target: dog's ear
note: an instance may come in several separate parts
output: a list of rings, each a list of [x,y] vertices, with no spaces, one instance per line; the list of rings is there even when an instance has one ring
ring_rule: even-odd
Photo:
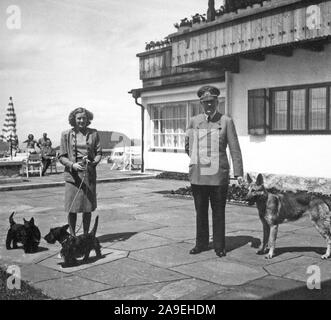
[[[64,229],[66,232],[68,230],[69,226],[69,224],[66,225],[61,228]]]
[[[249,174],[247,172],[246,179],[249,184],[251,184],[253,181]]]
[[[33,216],[30,220],[30,224],[34,225],[34,219]]]
[[[264,182],[262,174],[258,174],[256,181],[256,184],[259,186],[263,185]]]

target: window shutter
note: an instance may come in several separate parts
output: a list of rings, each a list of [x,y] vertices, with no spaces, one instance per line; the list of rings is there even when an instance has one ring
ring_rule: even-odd
[[[251,135],[265,135],[267,126],[267,89],[257,89],[253,90],[249,90],[248,93],[248,133]]]

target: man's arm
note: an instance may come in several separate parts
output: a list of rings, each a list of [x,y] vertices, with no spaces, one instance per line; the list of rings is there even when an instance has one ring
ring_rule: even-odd
[[[230,119],[227,123],[227,138],[230,151],[233,164],[233,169],[235,178],[242,177],[243,175],[243,164],[241,150],[239,143],[238,137],[236,131],[235,126],[232,119]]]
[[[190,155],[190,139],[194,138],[193,137],[192,133],[193,129],[193,118],[191,118],[188,126],[186,130],[185,141],[185,152],[186,152],[189,157]]]

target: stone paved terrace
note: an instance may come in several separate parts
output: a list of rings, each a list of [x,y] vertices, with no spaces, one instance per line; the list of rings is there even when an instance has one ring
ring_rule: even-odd
[[[226,214],[227,228],[227,256],[219,259],[212,250],[193,256],[187,252],[194,246],[195,230],[195,214],[192,200],[168,198],[157,192],[186,186],[188,182],[180,181],[151,179],[146,180],[106,183],[98,185],[98,194],[99,204],[96,213],[100,216],[99,228],[97,233],[102,244],[104,257],[97,261],[92,256],[88,263],[74,268],[61,268],[62,260],[57,258],[59,245],[49,245],[43,239],[38,254],[24,255],[22,249],[7,251],[4,247],[9,215],[13,210],[17,211],[15,218],[17,222],[33,216],[43,235],[47,233],[50,227],[58,226],[66,223],[66,216],[63,210],[63,187],[55,188],[0,192],[1,205],[0,210],[0,263],[2,267],[15,264],[21,266],[22,278],[54,299],[145,299],[196,299],[200,300],[233,299],[329,299],[331,291],[331,261],[321,261],[320,256],[325,249],[324,241],[310,224],[309,218],[280,226],[277,256],[271,261],[255,254],[261,235],[261,225],[255,208],[232,205],[228,205]],[[321,290],[308,290],[306,284],[308,276],[307,269],[311,264],[320,266],[323,283]]]
[[[57,172],[53,171],[52,173],[48,170],[45,176],[41,177],[37,174],[30,175],[28,178],[21,172],[21,176],[16,178],[9,179],[4,177],[0,177],[0,192],[3,191],[17,190],[19,189],[24,190],[44,188],[52,187],[57,186],[64,186],[64,180],[63,176],[64,168],[59,162],[57,168]],[[150,171],[142,174],[140,170],[125,171],[119,170],[111,170],[111,164],[104,163],[100,163],[97,167],[97,178],[99,183],[107,182],[112,181],[131,179],[137,179],[155,176],[157,173]]]

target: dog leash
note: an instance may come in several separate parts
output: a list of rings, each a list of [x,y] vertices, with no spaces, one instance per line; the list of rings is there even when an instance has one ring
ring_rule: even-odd
[[[84,175],[77,192],[72,202],[70,207],[69,212],[70,213],[74,203],[79,193],[82,188],[82,186],[85,180],[87,172],[87,168],[84,172]],[[83,223],[82,221],[77,231],[75,229],[75,234],[79,232],[82,226],[82,222]]]

